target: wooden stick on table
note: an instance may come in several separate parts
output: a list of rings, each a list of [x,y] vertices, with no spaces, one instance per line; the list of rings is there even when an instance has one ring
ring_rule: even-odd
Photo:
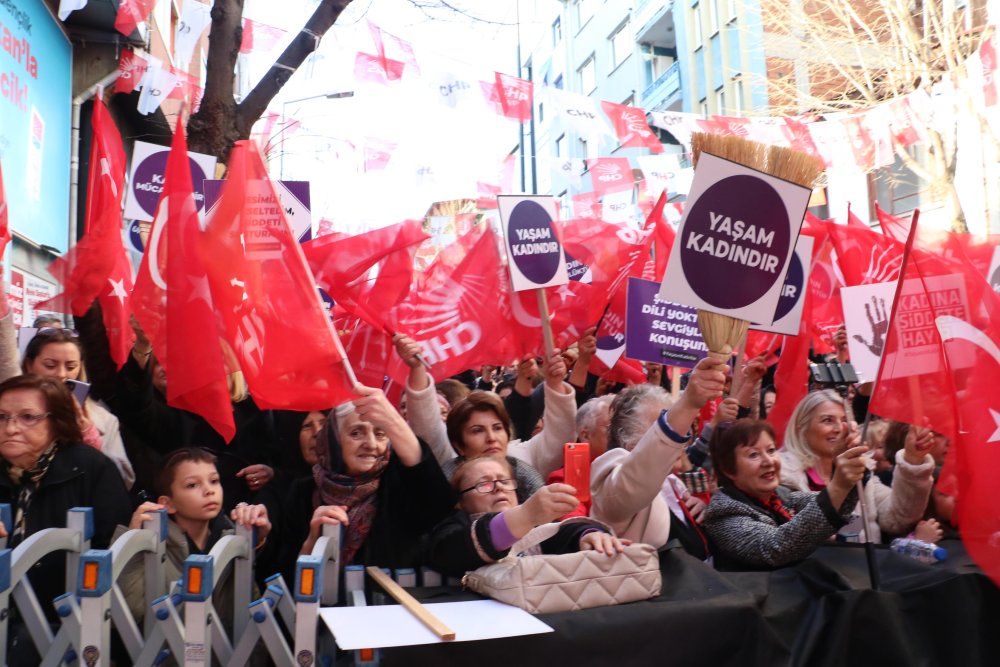
[[[442,640],[454,640],[456,636],[455,632],[448,627],[439,619],[432,614],[419,602],[381,570],[377,567],[369,566],[366,571],[384,590],[433,632]]]

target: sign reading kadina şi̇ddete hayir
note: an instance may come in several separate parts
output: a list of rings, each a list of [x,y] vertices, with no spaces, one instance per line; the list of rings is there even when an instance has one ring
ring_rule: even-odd
[[[810,196],[811,190],[707,153],[702,152],[660,292],[659,298],[750,321],[769,324],[774,321],[787,270]]]
[[[498,206],[509,259],[509,269],[513,290],[519,291],[569,283],[563,248],[555,233],[553,223],[556,216],[555,199],[551,196],[499,195]]]

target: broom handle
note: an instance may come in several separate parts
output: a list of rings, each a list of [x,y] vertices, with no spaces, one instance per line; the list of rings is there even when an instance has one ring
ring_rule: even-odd
[[[544,288],[537,288],[536,291],[539,307],[539,311],[543,334],[545,349],[547,358],[552,356],[555,348],[554,340],[547,301],[547,296]]]

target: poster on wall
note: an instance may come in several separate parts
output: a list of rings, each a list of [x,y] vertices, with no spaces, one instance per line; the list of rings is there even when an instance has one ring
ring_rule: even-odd
[[[49,246],[61,252],[67,250],[69,210],[72,46],[44,2],[0,2],[0,137],[0,162],[3,166],[11,229],[38,244]]]
[[[36,311],[37,304],[55,296],[58,292],[57,285],[53,282],[14,268],[11,272],[10,288],[7,296],[12,315],[14,327],[31,326],[37,316],[44,313],[51,313],[51,311]]]

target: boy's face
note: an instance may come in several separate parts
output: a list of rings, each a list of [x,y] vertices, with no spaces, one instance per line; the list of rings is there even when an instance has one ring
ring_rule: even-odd
[[[222,508],[223,494],[219,474],[214,464],[206,462],[184,461],[176,469],[170,496],[161,496],[158,501],[167,508],[169,514],[175,514],[182,518],[193,520],[210,520],[215,518]]]

